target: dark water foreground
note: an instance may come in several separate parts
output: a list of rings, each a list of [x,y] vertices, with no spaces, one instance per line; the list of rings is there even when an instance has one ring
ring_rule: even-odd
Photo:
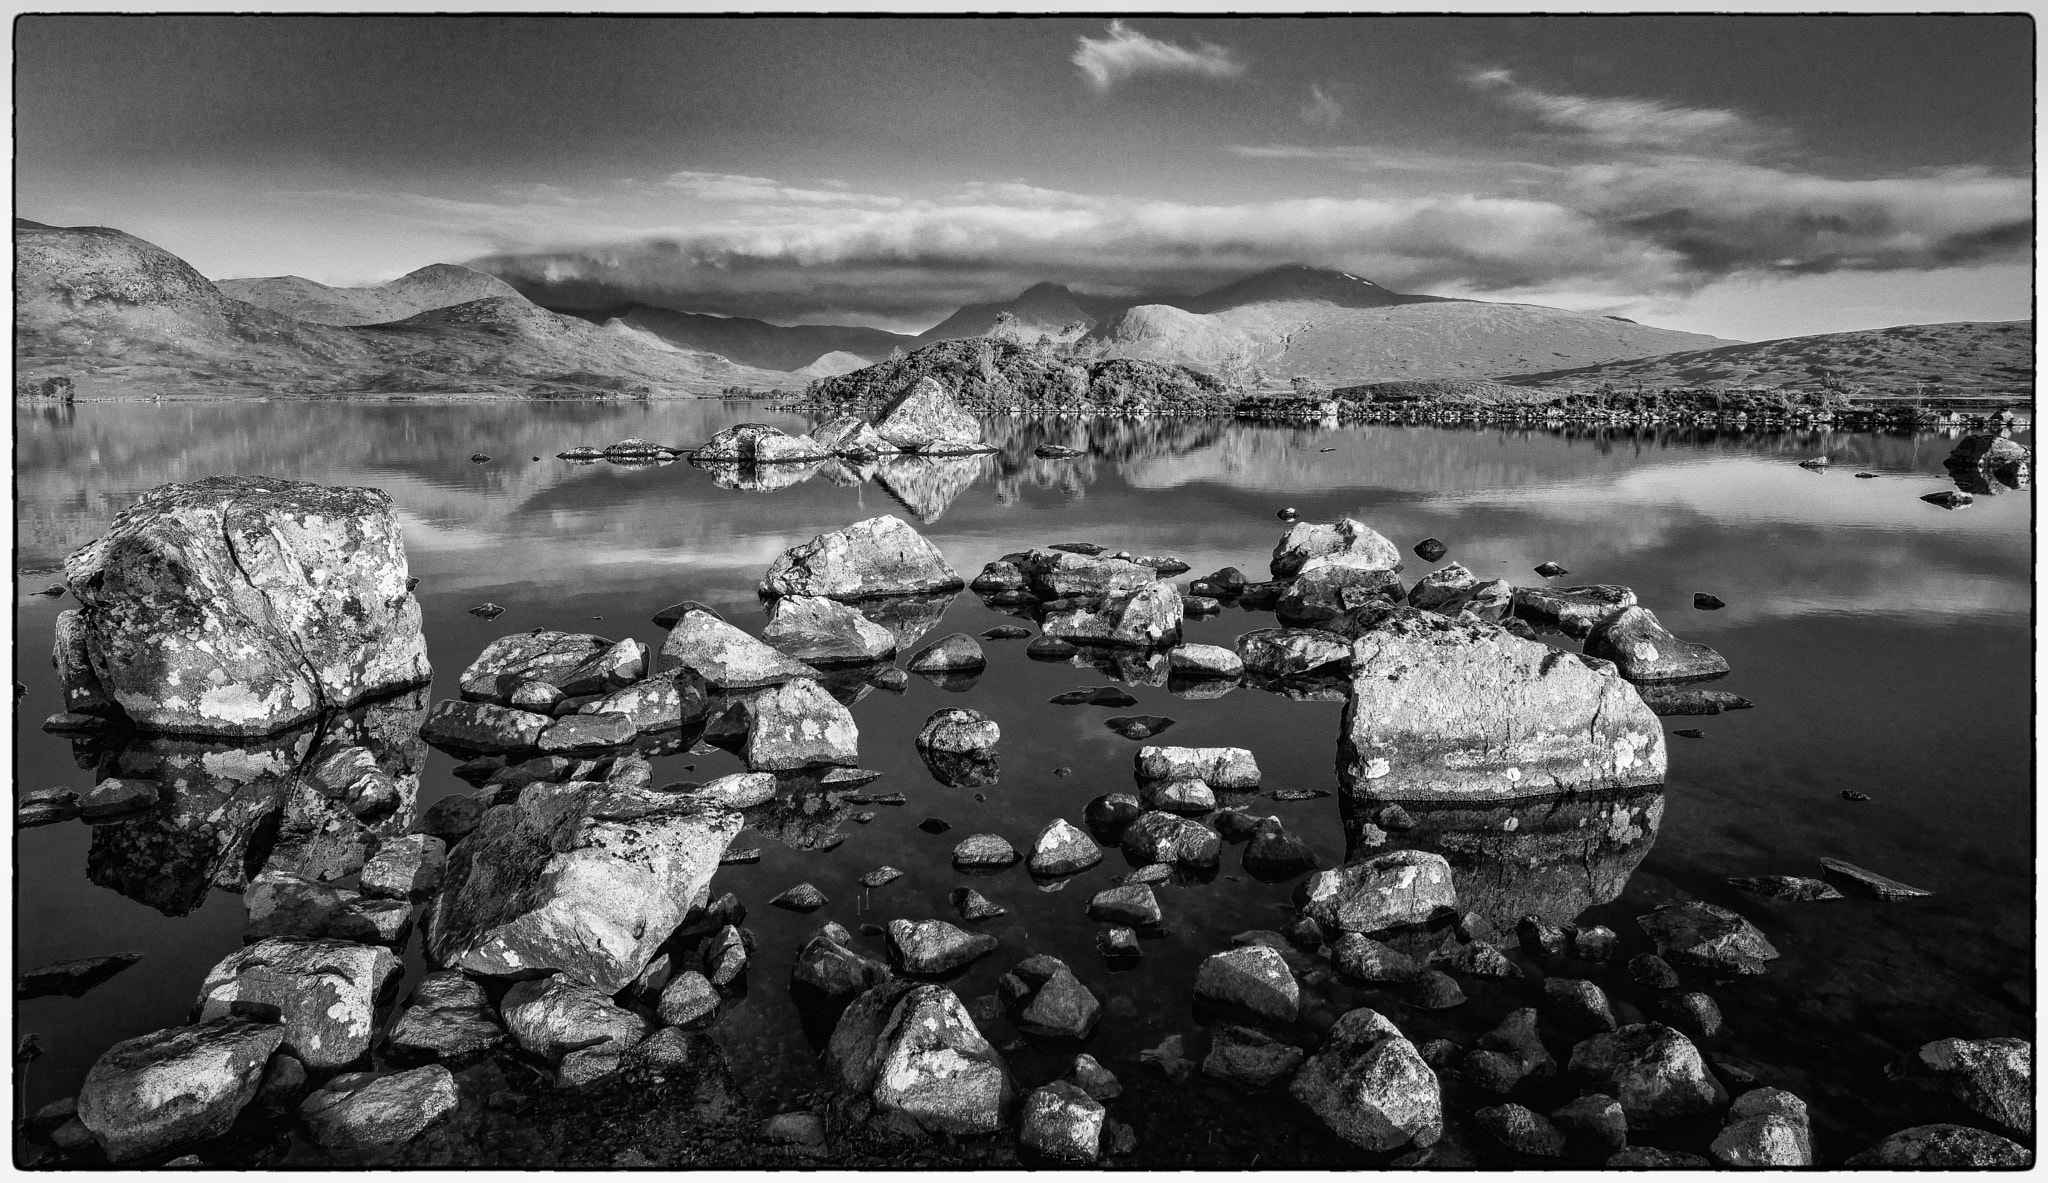
[[[651,613],[688,597],[758,629],[758,576],[785,547],[880,512],[911,519],[966,576],[1007,550],[1073,538],[1262,574],[1287,504],[1312,521],[1353,514],[1404,546],[1435,534],[1479,577],[1538,583],[1530,568],[1554,559],[1578,582],[1626,583],[1678,633],[1721,650],[1754,711],[1666,720],[1672,757],[1667,786],[1626,800],[1429,815],[1409,840],[1450,852],[1468,905],[1503,918],[1556,909],[1621,934],[1610,965],[1540,965],[1502,941],[1523,968],[1592,977],[1618,1005],[1660,1017],[1622,966],[1651,944],[1632,919],[1670,900],[1700,899],[1742,912],[1783,952],[1767,977],[1704,984],[1728,1019],[1708,1056],[1807,1100],[1819,1162],[1835,1163],[1893,1130],[1934,1119],[1885,1082],[1883,1066],[1930,1039],[2030,1035],[2034,1024],[2031,493],[1988,495],[1953,513],[1917,499],[1947,486],[1944,436],[1679,432],[1570,436],[1542,431],[1282,428],[1184,421],[993,421],[999,455],[865,473],[832,468],[722,478],[684,464],[638,469],[559,462],[555,451],[633,436],[689,445],[744,419],[803,425],[755,407],[711,402],[649,405],[93,405],[17,413],[16,790],[90,783],[69,743],[38,730],[59,703],[49,660],[55,564],[146,488],[216,474],[258,474],[388,489],[401,516],[441,698],[490,639],[541,626],[661,641]],[[733,844],[762,850],[759,864],[723,867],[713,886],[743,899],[758,946],[745,988],[709,1030],[730,1061],[737,1110],[718,1097],[625,1094],[579,1100],[552,1097],[533,1075],[489,1065],[461,1074],[462,1112],[404,1153],[409,1162],[605,1166],[630,1149],[652,1161],[768,1161],[750,1139],[755,1117],[811,1104],[824,1079],[785,985],[797,944],[824,923],[953,917],[947,893],[967,882],[1010,911],[981,925],[1002,947],[948,984],[971,1001],[1027,953],[1059,955],[1104,1002],[1106,1014],[1086,1048],[1125,1084],[1109,1114],[1136,1127],[1141,1166],[1269,1167],[1362,1164],[1284,1098],[1251,1098],[1197,1075],[1183,1085],[1137,1056],[1177,1033],[1199,1048],[1189,989],[1197,963],[1247,929],[1282,929],[1292,888],[1243,875],[1233,846],[1213,883],[1160,888],[1167,926],[1132,970],[1112,972],[1095,950],[1084,901],[1127,867],[1119,855],[1049,891],[1022,870],[966,880],[947,859],[961,836],[991,831],[1023,848],[1045,823],[1132,784],[1133,743],[1101,725],[1111,714],[1161,714],[1177,721],[1157,742],[1251,747],[1272,790],[1333,788],[1339,702],[1294,701],[1248,688],[1202,702],[1137,685],[1135,708],[1050,706],[1051,695],[1112,680],[1094,669],[1031,662],[1017,642],[988,642],[989,670],[958,693],[913,677],[905,694],[873,693],[853,707],[873,793],[903,792],[904,806],[851,806]],[[170,851],[120,844],[77,822],[21,831],[16,844],[16,966],[133,949],[143,960],[87,993],[18,1002],[17,1025],[44,1046],[18,1091],[27,1111],[75,1092],[92,1061],[112,1042],[185,1021],[205,971],[240,944],[245,909],[238,895],[193,881]],[[1448,1012],[1412,1010],[1397,994],[1322,984],[1307,992],[1323,1009],[1382,1008],[1412,1039],[1470,1039],[1534,997],[1533,984],[1463,979],[1469,1002]],[[945,705],[979,708],[1003,726],[1000,781],[977,789],[939,784],[910,742],[927,715]],[[1727,876],[1818,873],[1821,856],[1840,857],[1936,893],[1921,901],[1781,903],[1738,892]],[[1337,798],[1259,802],[1333,865],[1347,853]],[[740,770],[720,753],[657,757],[655,784]],[[1232,610],[1188,625],[1188,640],[1220,644],[1273,618]],[[1009,1059],[1026,1088],[1059,1075],[1069,1056],[1023,1045]],[[465,790],[444,753],[426,753],[419,805]],[[1010,622],[962,593],[931,635]],[[809,917],[766,906],[775,893],[807,879],[832,901]],[[1567,1098],[1561,1084],[1530,1083],[1512,1097],[1544,1113]],[[1031,460],[1043,439],[1093,447],[1081,461]],[[229,769],[248,751],[180,751],[196,768]],[[1675,1130],[1648,1141],[1699,1152],[1710,1130]],[[908,873],[870,892],[857,879],[883,863]],[[485,1103],[501,1089],[533,1098],[517,1115]],[[326,1152],[295,1142],[283,1162],[320,1164]],[[489,623],[464,611],[488,599],[508,609]],[[1837,466],[1816,474],[1793,463],[1823,451]],[[408,982],[423,974],[416,935],[405,953]],[[964,1152],[991,1166],[1014,1161],[990,1146]],[[1691,608],[1696,590],[1728,602],[1716,613]]]

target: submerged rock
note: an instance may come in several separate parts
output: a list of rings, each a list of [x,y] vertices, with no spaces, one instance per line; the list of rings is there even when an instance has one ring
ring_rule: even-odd
[[[850,948],[853,937],[846,929],[835,923],[826,925],[800,947],[791,974],[792,993],[807,994],[829,1005],[843,1005],[857,995],[889,979],[891,971],[881,961],[866,957]]]
[[[960,590],[965,584],[936,548],[898,517],[881,516],[853,524],[843,530],[823,534],[782,554],[770,567],[762,582],[762,592],[768,596],[810,595],[842,600]]]
[[[1401,570],[1402,562],[1399,550],[1393,543],[1355,519],[1346,518],[1330,524],[1300,522],[1291,527],[1276,546],[1269,567],[1274,579],[1288,579],[1302,574],[1313,565],[1346,567],[1363,570],[1395,572]]]
[[[1821,858],[1821,863],[1827,876],[1859,895],[1880,900],[1894,901],[1931,896],[1932,892],[1905,884],[1839,859]]]
[[[986,659],[977,640],[966,633],[954,633],[922,649],[910,659],[905,668],[914,673],[935,673],[977,671],[986,667]]]
[[[1280,1041],[1257,1029],[1225,1023],[1213,1028],[1208,1053],[1201,1064],[1204,1074],[1252,1091],[1275,1088],[1288,1081],[1307,1057],[1303,1049]]]
[[[1662,729],[1627,681],[1537,642],[1523,640],[1496,629],[1405,609],[1390,614],[1359,638],[1352,652],[1350,685],[1340,733],[1339,780],[1348,797],[1371,801],[1493,801],[1660,784],[1666,771]]]
[[[1139,750],[1134,758],[1135,774],[1141,780],[1200,780],[1215,790],[1237,792],[1257,790],[1262,778],[1255,757],[1248,749],[1226,747],[1204,748],[1164,746],[1147,746]]]
[[[1776,899],[1802,902],[1832,900],[1845,898],[1839,890],[1822,880],[1795,876],[1767,875],[1763,876],[1729,878],[1728,883],[1742,890]]]
[[[796,661],[815,666],[861,665],[888,660],[897,653],[896,636],[851,607],[825,597],[793,595],[780,598],[773,602],[762,638]]]
[[[113,1163],[130,1162],[224,1134],[258,1091],[265,1065],[284,1037],[284,1029],[275,1024],[226,1018],[193,1026],[163,1029],[114,1044],[93,1063],[77,1096],[77,1118]]]
[[[1651,610],[1639,606],[1627,608],[1601,621],[1586,637],[1585,654],[1612,661],[1624,677],[1633,682],[1669,681],[1708,677],[1727,673],[1730,667],[1721,655],[1705,645],[1680,640],[1663,627]]]
[[[1289,1092],[1337,1136],[1364,1150],[1380,1154],[1409,1145],[1427,1149],[1442,1136],[1443,1118],[1440,1086],[1434,1072],[1394,1024],[1370,1008],[1358,1008],[1340,1017],[1322,1047],[1298,1070]]]
[[[1726,909],[1696,901],[1661,906],[1649,914],[1637,918],[1638,925],[1655,940],[1659,955],[1670,963],[1720,973],[1751,976],[1765,974],[1767,961],[1778,959],[1779,953],[1757,928],[1744,917]]]
[[[1086,832],[1062,818],[1050,823],[1033,842],[1026,866],[1032,874],[1047,877],[1071,875],[1087,869],[1101,862],[1104,856],[1100,847]]]
[[[332,1148],[363,1148],[408,1142],[458,1106],[455,1083],[448,1067],[430,1065],[382,1076],[367,1072],[346,1074],[332,1080],[304,1100],[298,1113],[316,1144]]]
[[[1619,585],[1603,584],[1568,587],[1516,588],[1513,597],[1513,613],[1520,618],[1538,625],[1552,627],[1572,638],[1583,639],[1598,625],[1627,608],[1636,607],[1638,600],[1632,589]]]
[[[449,699],[436,703],[420,727],[420,736],[430,743],[472,752],[495,753],[529,751],[537,748],[540,737],[554,722],[549,716],[483,702],[475,702]]]
[[[900,1116],[926,1132],[956,1135],[987,1134],[1003,1128],[1015,1091],[1005,1061],[981,1034],[959,998],[943,986],[902,982],[878,987],[859,996],[841,1016],[826,1049],[826,1067],[836,1087],[855,1112],[883,1119]]]
[[[236,476],[160,486],[118,513],[104,534],[65,559],[65,583],[82,604],[74,625],[100,691],[141,731],[253,736],[271,734],[330,710],[428,681],[430,674],[418,603],[406,586],[408,571],[401,535],[388,495],[378,489],[329,487],[270,478]]]

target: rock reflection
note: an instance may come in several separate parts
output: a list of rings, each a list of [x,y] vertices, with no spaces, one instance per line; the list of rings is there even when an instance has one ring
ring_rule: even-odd
[[[2023,491],[2031,487],[2029,466],[2020,465],[1997,470],[1957,468],[1949,470],[1957,489],[1976,495],[1992,496],[2011,491]]]
[[[1511,932],[1521,917],[1532,915],[1561,924],[1572,922],[1588,908],[1615,900],[1654,843],[1663,812],[1664,794],[1661,787],[1486,806],[1405,803],[1402,807],[1415,824],[1411,830],[1387,833],[1377,825],[1382,804],[1342,802],[1348,861],[1401,847],[1440,853],[1451,865],[1461,909],[1476,912],[1499,930]]]
[[[854,605],[867,619],[887,630],[896,638],[899,653],[909,653],[918,642],[938,626],[958,593],[949,593],[941,595],[895,597],[860,601]]]
[[[327,880],[355,873],[378,837],[407,831],[414,820],[420,773],[427,747],[416,735],[427,705],[423,689],[352,709],[279,734],[248,741],[142,734],[77,746],[81,759],[92,757],[97,778],[138,778],[159,785],[160,803],[141,815],[96,826],[87,858],[87,879],[170,916],[183,916],[200,906],[213,886],[237,890],[266,868]]]
[[[998,758],[993,751],[978,753],[949,753],[920,748],[919,752],[933,778],[942,785],[955,788],[979,788],[997,783],[999,775]]]
[[[818,474],[823,466],[822,462],[774,464],[691,462],[710,472],[717,488],[754,492],[771,492],[792,487]]]
[[[875,480],[880,487],[924,523],[935,523],[961,494],[985,476],[995,471],[995,461],[990,455],[950,456],[951,457],[900,456],[883,460],[875,473]]]

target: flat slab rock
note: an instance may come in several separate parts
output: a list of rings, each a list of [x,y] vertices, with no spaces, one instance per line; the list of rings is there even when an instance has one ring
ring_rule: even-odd
[[[1733,911],[1700,902],[1688,902],[1661,906],[1651,913],[1637,918],[1637,924],[1656,941],[1658,954],[1671,964],[1738,976],[1756,976],[1767,972],[1766,962],[1779,958],[1779,952],[1751,922]]]

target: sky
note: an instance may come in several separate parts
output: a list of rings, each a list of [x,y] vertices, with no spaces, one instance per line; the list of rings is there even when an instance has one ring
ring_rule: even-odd
[[[16,215],[54,225],[111,225],[166,247],[214,279],[288,273],[338,285],[378,283],[435,261],[479,264],[561,304],[644,303],[787,323],[854,323],[918,332],[965,303],[1004,298],[1042,280],[1113,295],[1190,294],[1269,266],[1295,262],[1346,270],[1395,290],[1544,303],[1739,339],[2032,314],[2034,25],[2027,16],[1804,17],[784,18],[22,16],[16,28]]]

